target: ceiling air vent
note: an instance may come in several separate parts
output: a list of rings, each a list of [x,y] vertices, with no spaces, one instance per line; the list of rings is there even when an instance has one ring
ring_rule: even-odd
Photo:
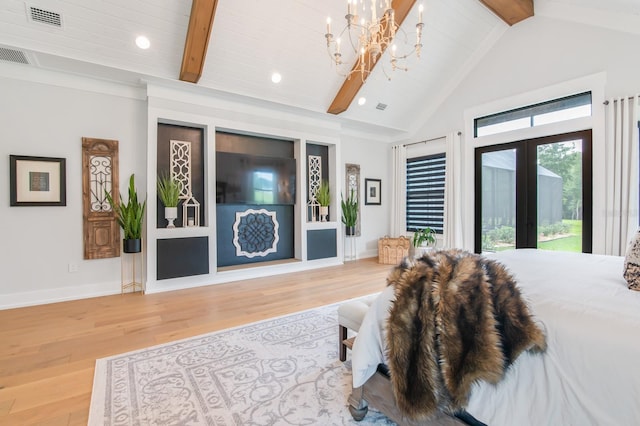
[[[28,11],[29,17],[31,21],[37,22],[53,26],[60,28],[62,27],[62,18],[60,14],[55,12],[32,6],[28,6]]]
[[[376,109],[381,110],[385,110],[387,106],[387,105],[382,103],[378,103],[376,107]]]
[[[0,47],[0,60],[5,61],[24,64],[30,64],[24,52],[16,50]]]

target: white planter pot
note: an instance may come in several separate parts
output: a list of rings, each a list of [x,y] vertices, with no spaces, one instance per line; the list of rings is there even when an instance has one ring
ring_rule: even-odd
[[[327,206],[320,206],[320,211],[319,209],[321,222],[326,222],[329,210],[329,207]]]
[[[168,221],[167,228],[175,228],[174,221],[177,217],[177,207],[165,207],[165,219]]]
[[[410,246],[410,256],[414,258],[418,258],[434,250],[434,246],[420,246],[418,247]]]

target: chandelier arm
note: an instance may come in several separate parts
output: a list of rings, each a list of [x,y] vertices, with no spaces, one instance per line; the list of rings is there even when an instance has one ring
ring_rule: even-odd
[[[352,31],[349,30],[349,27],[345,27],[341,33],[341,36],[346,31],[348,35],[350,44],[354,53],[356,53],[358,52],[358,48],[353,39],[353,35]]]

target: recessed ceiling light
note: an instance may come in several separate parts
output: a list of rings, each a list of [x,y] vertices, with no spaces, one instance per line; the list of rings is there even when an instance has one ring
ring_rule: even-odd
[[[137,46],[141,49],[148,49],[150,46],[150,41],[146,36],[140,35],[142,36],[138,36],[135,41]]]
[[[366,98],[364,97],[360,97],[358,100],[358,105],[362,106],[363,105],[366,103]]]
[[[280,82],[282,78],[281,74],[274,72],[272,75],[271,79],[273,83],[278,83]]]

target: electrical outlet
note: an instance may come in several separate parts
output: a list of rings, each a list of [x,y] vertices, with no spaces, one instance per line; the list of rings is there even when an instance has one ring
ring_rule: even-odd
[[[78,272],[79,268],[78,264],[72,262],[68,264],[68,272],[70,273],[74,273]]]

